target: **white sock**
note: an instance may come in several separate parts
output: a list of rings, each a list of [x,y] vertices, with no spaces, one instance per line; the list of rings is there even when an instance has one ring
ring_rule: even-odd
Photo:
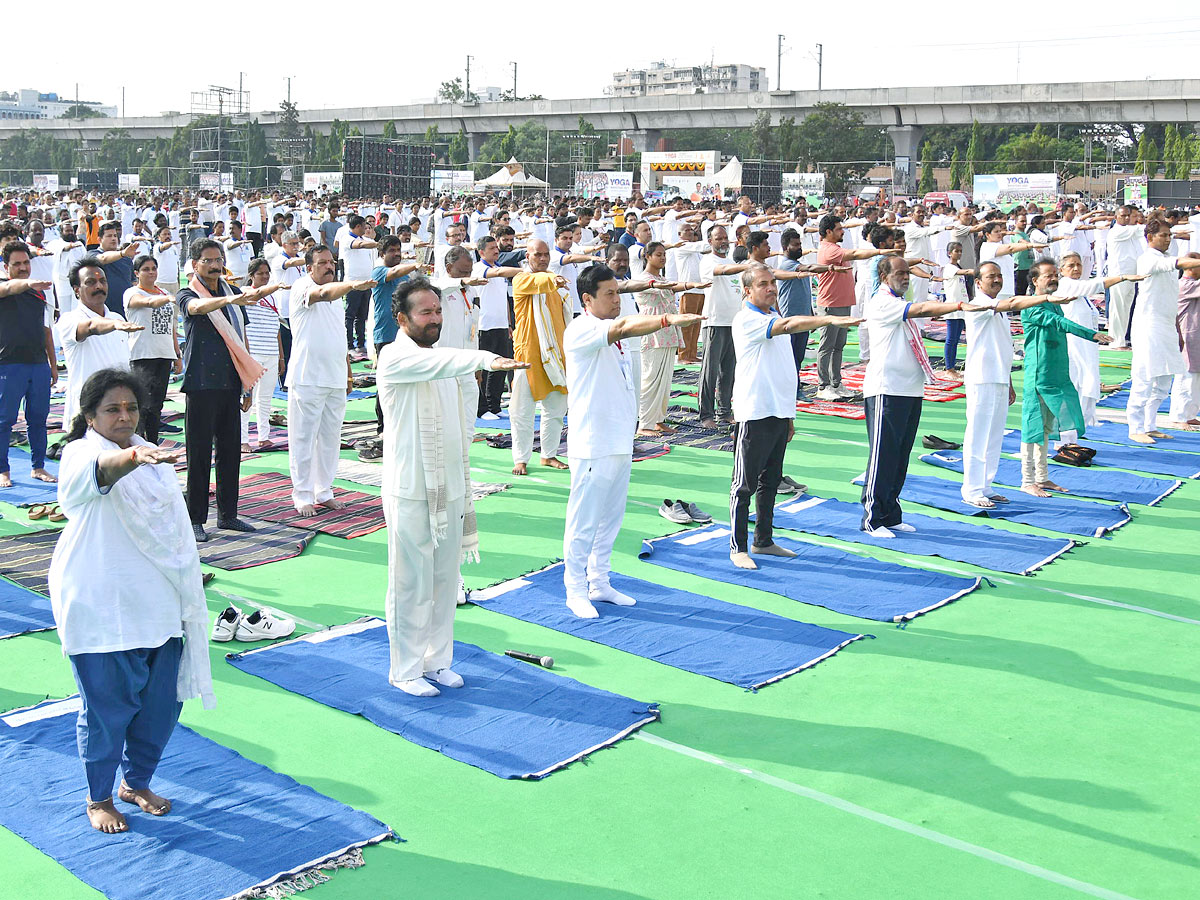
[[[630,606],[635,605],[636,601],[632,598],[618,591],[610,585],[599,588],[591,588],[589,591],[589,599],[594,602],[602,602],[609,603],[620,606]]]
[[[584,598],[568,597],[566,601],[567,606],[577,617],[587,619],[594,619],[599,618],[599,614],[588,598]]]
[[[870,536],[880,538],[895,538],[895,533],[885,526],[879,526],[874,528],[868,528],[863,530]]]
[[[430,697],[437,696],[441,693],[435,686],[431,684],[423,678],[417,678],[395,682],[391,682],[394,686],[408,694],[420,697]]]
[[[901,522],[891,526],[891,530],[906,533],[914,533],[918,530],[913,526],[909,524]]]

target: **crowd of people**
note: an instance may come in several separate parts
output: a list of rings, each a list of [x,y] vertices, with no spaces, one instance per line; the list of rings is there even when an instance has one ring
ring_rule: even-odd
[[[55,553],[49,584],[59,633],[83,697],[79,741],[89,789],[88,817],[103,832],[128,827],[110,799],[117,766],[125,768],[118,796],[157,816],[171,808],[148,784],[184,698],[212,699],[197,545],[210,540],[210,481],[215,473],[216,529],[249,534],[256,527],[238,515],[241,454],[270,448],[275,389],[287,393],[288,466],[296,515],[309,518],[343,505],[332,493],[353,363],[371,360],[377,386],[376,437],[359,451],[363,460],[381,460],[389,565],[386,607],[392,685],[417,697],[464,684],[453,668],[453,611],[462,594],[461,563],[479,558],[468,459],[477,419],[499,423],[508,409],[514,476],[527,476],[539,436],[538,466],[570,472],[563,547],[565,605],[580,618],[598,617],[597,604],[634,604],[609,583],[610,557],[625,510],[634,442],[689,428],[733,434],[730,564],[755,570],[755,555],[793,556],[772,539],[772,514],[799,401],[863,405],[869,446],[862,493],[864,531],[884,539],[913,529],[898,502],[929,384],[961,384],[966,395],[963,502],[983,509],[1008,500],[993,488],[1007,413],[1017,398],[1010,372],[1022,352],[1022,490],[1041,497],[1063,490],[1049,478],[1047,459],[1078,460],[1101,393],[1098,344],[1131,352],[1129,436],[1140,444],[1165,439],[1155,415],[1169,393],[1172,426],[1200,427],[1200,215],[1194,211],[1091,208],[1085,204],[1003,211],[904,204],[850,208],[712,201],[520,201],[498,196],[361,199],[261,191],[94,194],[11,192],[0,205],[0,497],[12,483],[7,459],[13,427],[23,407],[33,479],[54,482],[45,459],[61,456],[59,498],[68,522]],[[184,397],[185,490],[180,496],[162,436],[180,429],[161,418],[173,382]],[[697,411],[693,420],[669,406],[675,364],[700,362]],[[850,330],[865,370],[860,392],[843,383]],[[943,357],[930,359],[922,326],[935,317],[946,320]],[[48,415],[61,353],[65,361],[65,407],[61,424]],[[816,331],[814,392],[799,379]],[[566,416],[570,421],[565,462],[559,450]],[[47,427],[60,424],[65,436],[51,445]]]

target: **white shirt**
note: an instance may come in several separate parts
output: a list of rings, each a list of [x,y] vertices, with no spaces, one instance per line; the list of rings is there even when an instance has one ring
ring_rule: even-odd
[[[271,281],[285,285],[274,295],[277,299],[276,303],[281,319],[288,320],[290,316],[291,302],[291,288],[306,272],[305,266],[284,268],[285,263],[298,257],[290,257],[281,249],[271,262]]]
[[[634,386],[632,361],[623,340],[609,344],[608,335],[612,320],[600,319],[587,312],[571,321],[566,327],[563,344],[566,366],[570,428],[568,432],[568,457],[572,459],[590,459],[613,455],[631,456],[637,423],[638,386]]]
[[[931,237],[943,229],[931,225],[921,226],[914,223],[910,223],[903,226],[903,232],[905,236],[906,246],[905,255],[910,258],[933,259],[933,253]]]
[[[464,497],[466,473],[461,470],[466,440],[463,417],[456,412],[463,408],[458,379],[490,366],[496,355],[485,351],[419,347],[401,330],[396,339],[381,350],[376,371],[379,399],[384,415],[384,448],[382,490],[384,494],[413,500],[425,498],[425,478],[421,446],[420,395],[427,381],[435,392],[437,404],[441,411],[441,456],[447,468],[445,480],[447,501]],[[413,529],[428,527],[426,520],[409,523]]]
[[[868,301],[864,312],[871,351],[863,386],[863,394],[867,397],[883,395],[924,397],[924,373],[910,345],[906,315],[910,304],[902,297],[898,297],[884,284]]]
[[[134,544],[121,520],[114,498],[107,497],[113,488],[99,486],[96,471],[97,457],[118,447],[91,431],[84,438],[66,444],[59,467],[58,500],[69,519],[56,545],[48,579],[53,610],[64,655],[111,652],[160,646],[172,637],[182,637],[181,610],[178,592],[159,568]],[[149,466],[125,475],[127,479],[150,475]]]
[[[736,357],[735,377],[732,398],[734,420],[741,422],[772,417],[790,420],[795,417],[798,376],[789,335],[771,336],[771,326],[781,318],[778,310],[764,312],[747,300],[733,319],[732,334]]]
[[[98,315],[79,302],[71,311],[62,315],[56,326],[69,374],[64,411],[64,424],[67,431],[79,410],[78,401],[84,382],[95,372],[108,367],[130,370],[130,352],[127,332],[115,331],[102,335],[92,335],[81,341],[76,340],[76,328],[79,323],[94,318],[104,318],[124,321],[124,317],[105,308],[102,315]]]
[[[173,244],[164,250],[159,249],[157,241],[154,245],[153,255],[158,265],[158,272],[156,279],[158,283],[178,285],[179,279],[179,247]]]
[[[1070,377],[1081,397],[1099,400],[1102,394],[1099,370],[1099,345],[1092,341],[1070,333],[1067,338]],[[1061,307],[1066,318],[1093,331],[1099,331],[1099,311],[1088,297],[1104,293],[1104,278],[1098,278],[1078,280],[1062,277],[1055,295],[1063,297],[1075,297],[1072,302]]]
[[[1134,377],[1144,379],[1185,373],[1187,369],[1179,343],[1176,319],[1179,303],[1178,258],[1150,248],[1137,259],[1136,274],[1149,276],[1139,283],[1137,302],[1133,314],[1130,333],[1132,350],[1131,370]]]
[[[359,240],[372,240],[372,238],[356,235],[347,228],[340,232],[337,238],[338,250],[338,259],[343,262],[344,270],[344,281],[357,281],[369,279],[373,268],[376,251],[372,248],[352,248],[353,242]]]
[[[989,261],[993,262],[1001,269],[1003,280],[998,299],[1009,298],[1015,295],[1015,256],[1011,253],[996,257],[996,251],[1008,242],[1003,238],[998,242],[983,241],[979,249],[979,259],[980,265]]]
[[[578,316],[583,310],[577,288],[577,281],[580,268],[578,263],[563,263],[564,256],[571,254],[572,250],[563,251],[555,245],[551,245],[550,252],[549,271],[566,279],[569,298],[573,312]]]
[[[486,278],[486,284],[475,289],[479,300],[480,313],[479,326],[480,330],[507,329],[509,324],[507,279],[499,277]],[[494,267],[483,261],[479,261],[473,266],[472,279],[485,278],[487,270]]]
[[[291,287],[290,306],[290,320],[293,342],[288,368],[287,383],[289,389],[298,385],[327,388],[345,388],[347,381],[347,352],[345,340],[345,305],[343,300],[323,301],[309,301],[310,294],[317,286],[308,275],[304,275]]]
[[[480,310],[473,302],[473,288],[460,288],[459,279],[445,276],[433,281],[434,286],[440,288],[442,295],[442,313],[443,321],[440,337],[434,346],[453,349],[478,349],[478,337]],[[473,373],[468,377],[474,378]]]
[[[226,265],[235,278],[242,279],[246,277],[253,250],[250,244],[246,243],[233,246],[237,242],[231,237],[225,240],[224,245],[225,249]]]
[[[701,282],[700,271],[701,256],[709,250],[709,246],[706,242],[697,241],[686,243],[667,251],[667,262],[665,272],[666,280],[696,283]]]
[[[964,378],[967,384],[1010,384],[1014,348],[1008,315],[994,309],[960,313],[966,324],[967,350]],[[981,290],[977,290],[973,304],[992,307],[1005,298],[1001,294],[995,299],[990,298]]]
[[[1114,223],[1110,228],[1106,239],[1107,255],[1107,273],[1108,277],[1124,274],[1134,274],[1137,269],[1140,252],[1138,238],[1144,235],[1143,226],[1133,225],[1119,225]]]
[[[703,324],[706,327],[731,325],[742,301],[741,275],[714,275],[715,266],[734,265],[730,257],[719,257],[714,252],[701,257],[699,281],[704,282],[712,282],[710,287],[706,288],[703,314],[706,318]]]

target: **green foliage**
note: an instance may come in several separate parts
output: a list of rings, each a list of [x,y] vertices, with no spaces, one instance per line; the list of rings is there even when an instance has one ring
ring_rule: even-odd
[[[974,176],[979,173],[977,166],[981,158],[981,145],[982,139],[978,120],[973,120],[967,151],[965,176],[967,181],[973,185]]]
[[[960,156],[959,149],[955,145],[951,159],[950,182],[950,190],[962,190],[966,172],[965,166]]]
[[[784,163],[785,168],[798,158],[798,131],[794,117],[786,116],[781,118],[775,132],[779,159]]]
[[[750,130],[755,158],[761,159],[769,159],[774,158],[774,143],[770,112],[763,108],[757,113]]]
[[[389,120],[384,124],[381,137],[385,140],[397,140],[398,136],[397,129],[394,121]]]
[[[294,140],[301,137],[301,133],[298,106],[294,103],[286,100],[280,102],[279,107],[281,111],[279,118],[278,136],[283,139]]]
[[[468,96],[465,90],[462,77],[458,77],[442,82],[437,95],[438,99],[445,102],[461,103],[467,101],[474,101],[478,99],[477,95],[473,92]]]
[[[796,154],[802,169],[815,168],[819,162],[826,175],[826,190],[832,193],[839,193],[845,190],[848,182],[861,179],[871,167],[871,162],[879,157],[881,129],[865,126],[862,115],[840,103],[818,103],[815,109],[801,122],[796,131]]]
[[[104,117],[104,113],[97,111],[95,108],[85,104],[76,104],[71,106],[63,113],[62,118],[79,119],[83,119]]]
[[[1135,174],[1151,177],[1157,174],[1159,154],[1157,145],[1146,128],[1139,137],[1135,169]]]
[[[932,192],[936,189],[933,152],[931,144],[927,141],[923,144],[920,159],[921,173],[917,192],[922,195]]]
[[[456,168],[463,166],[467,163],[469,156],[469,145],[464,131],[460,130],[461,131],[453,135],[449,142],[448,151],[449,160],[451,165]]]
[[[1024,173],[1057,171],[1061,179],[1080,172],[1082,167],[1076,165],[1062,165],[1063,160],[1078,160],[1082,158],[1082,147],[1079,142],[1052,137],[1040,122],[1031,133],[1011,138],[997,150],[996,158],[1009,173]]]

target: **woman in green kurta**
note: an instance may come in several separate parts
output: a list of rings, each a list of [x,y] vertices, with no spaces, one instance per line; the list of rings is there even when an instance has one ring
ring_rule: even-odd
[[[1066,318],[1059,304],[1052,302],[1026,308],[1021,315],[1024,332],[1024,373],[1021,450],[1023,478],[1022,490],[1035,496],[1048,497],[1047,491],[1066,491],[1048,478],[1047,440],[1058,440],[1062,432],[1074,432],[1073,441],[1084,435],[1085,426],[1078,393],[1070,378],[1067,335],[1071,334],[1100,343],[1109,343],[1108,336],[1084,327]],[[1052,261],[1040,261],[1031,268],[1036,294],[1054,294],[1058,287],[1057,267]]]

